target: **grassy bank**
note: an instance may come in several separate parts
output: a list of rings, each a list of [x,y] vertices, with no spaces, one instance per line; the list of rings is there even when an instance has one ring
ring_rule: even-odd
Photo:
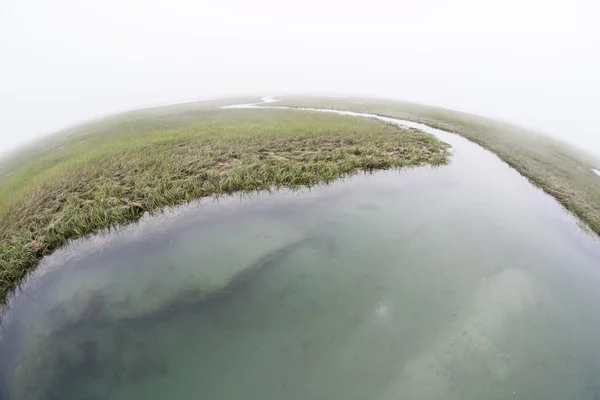
[[[138,111],[76,127],[49,138],[5,160],[0,167],[0,301],[4,298],[43,257],[69,240],[119,224],[137,220],[145,213],[213,194],[258,190],[273,187],[295,187],[329,181],[359,171],[445,163],[448,157],[447,146],[431,136],[369,119],[289,110],[222,110],[212,103],[196,103],[185,105]]]
[[[365,98],[284,98],[274,105],[301,107],[327,108],[371,113],[423,123],[437,128],[454,132],[474,142],[491,151],[537,186],[554,197],[567,209],[589,225],[592,230],[600,235],[600,181],[592,169],[600,169],[600,159],[559,141],[515,126],[471,114],[463,113],[446,109],[404,102]]]

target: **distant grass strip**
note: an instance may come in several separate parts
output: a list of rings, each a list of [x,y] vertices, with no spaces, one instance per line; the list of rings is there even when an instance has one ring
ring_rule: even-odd
[[[296,188],[326,182],[357,172],[433,164],[445,164],[448,160],[448,146],[432,136],[381,122],[362,118],[285,110],[185,110],[179,113],[170,110],[165,114],[158,109],[137,117],[129,115],[91,124],[47,140],[46,144],[12,159],[0,176],[0,301],[4,301],[10,292],[38,263],[40,259],[68,241],[112,226],[137,220],[143,215],[205,196],[242,191],[247,192],[276,187]]]

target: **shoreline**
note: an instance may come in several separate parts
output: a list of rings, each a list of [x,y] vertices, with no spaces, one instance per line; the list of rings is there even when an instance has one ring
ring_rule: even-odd
[[[163,124],[164,116],[157,117],[160,123],[156,131],[139,130],[137,124],[148,124],[146,117],[130,126],[110,125],[97,132],[86,132],[85,140],[48,155],[52,158],[69,156],[75,161],[46,167],[44,158],[32,162],[40,163],[38,176],[28,177],[26,169],[11,177],[26,197],[14,200],[12,205],[2,204],[0,193],[0,239],[0,302],[4,302],[9,294],[44,257],[71,240],[137,221],[147,213],[160,213],[164,208],[184,204],[196,199],[230,193],[250,193],[271,188],[300,188],[333,181],[363,171],[373,171],[425,165],[441,165],[449,162],[448,146],[431,135],[368,119],[329,115],[307,118],[305,114],[289,110],[278,110],[276,114],[259,109],[249,111],[220,109],[198,110],[197,122],[190,122],[189,110],[184,111],[185,121],[177,114],[172,131],[165,131]],[[4,194],[9,200],[15,195],[9,183]],[[22,180],[31,179],[35,189],[28,191]],[[105,145],[104,154],[88,159],[86,154],[101,151]],[[123,141],[124,150],[114,150],[119,140]],[[118,136],[110,142],[110,134]],[[126,141],[128,135],[136,141]]]

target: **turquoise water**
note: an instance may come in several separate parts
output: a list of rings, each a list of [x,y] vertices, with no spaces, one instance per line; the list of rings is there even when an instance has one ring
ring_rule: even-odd
[[[199,202],[92,239],[80,240],[48,257],[6,311],[0,338],[0,399],[122,400],[153,399],[579,399],[600,399],[600,243],[584,233],[559,205],[489,153],[455,136],[446,136],[456,152],[450,166],[361,175],[327,186],[299,192],[262,193]]]

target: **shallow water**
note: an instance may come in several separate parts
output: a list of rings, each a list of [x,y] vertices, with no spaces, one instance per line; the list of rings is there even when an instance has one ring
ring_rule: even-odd
[[[553,200],[489,153],[457,136],[435,131],[455,149],[451,165],[360,175],[332,185],[299,192],[265,193],[203,201],[90,240],[80,240],[50,256],[10,306],[0,338],[0,398],[5,399],[268,399],[600,399],[600,312],[600,245],[578,228],[576,221]]]

